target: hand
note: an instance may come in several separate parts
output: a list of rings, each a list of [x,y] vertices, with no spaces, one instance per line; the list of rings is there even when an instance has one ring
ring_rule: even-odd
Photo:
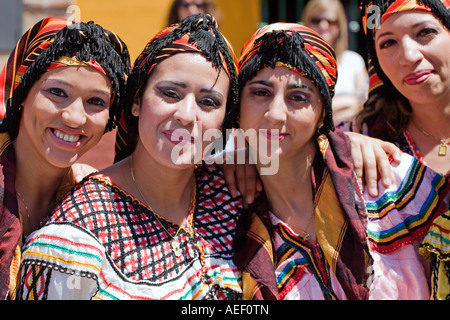
[[[364,188],[363,177],[367,186],[369,194],[373,197],[378,196],[378,172],[383,184],[385,187],[389,187],[392,181],[391,167],[388,154],[390,154],[395,162],[399,163],[401,160],[401,152],[399,148],[393,144],[379,139],[373,138],[360,134],[352,132],[345,132],[350,139],[351,143],[351,149],[355,173],[359,184]]]
[[[97,169],[87,164],[80,163],[76,163],[72,165],[72,167],[73,175],[75,183],[77,183],[81,181],[84,177],[92,173],[97,171]]]
[[[237,142],[237,132],[233,132],[228,141],[226,151],[224,154],[224,166],[223,164],[224,177],[230,192],[233,197],[238,196],[238,189],[244,198],[244,207],[253,202],[258,191],[261,192],[263,189],[262,182],[260,179],[255,165],[250,163],[249,158],[248,149],[244,147],[237,150],[238,143]]]

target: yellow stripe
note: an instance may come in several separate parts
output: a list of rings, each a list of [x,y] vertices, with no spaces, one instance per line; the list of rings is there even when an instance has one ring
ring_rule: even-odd
[[[79,262],[74,260],[70,260],[64,259],[60,257],[48,254],[44,254],[39,252],[33,251],[29,250],[31,251],[26,251],[26,256],[25,254],[24,258],[30,256],[36,256],[41,258],[59,261],[69,264],[81,266],[90,268],[95,270],[100,273],[100,268],[92,264],[84,263]]]

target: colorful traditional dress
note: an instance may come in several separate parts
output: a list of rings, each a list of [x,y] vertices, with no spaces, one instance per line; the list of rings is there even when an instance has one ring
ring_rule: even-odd
[[[44,227],[30,236],[25,246],[23,257],[22,281],[19,295],[21,299],[238,299],[241,295],[241,273],[233,262],[232,244],[238,219],[242,209],[241,198],[232,198],[227,191],[222,171],[214,165],[199,165],[195,171],[196,183],[196,205],[187,227],[176,235],[183,253],[178,256],[171,250],[171,239],[159,221],[174,235],[178,227],[161,217],[157,218],[149,208],[109,180],[92,176],[74,188]]]
[[[243,271],[243,299],[428,299],[430,295],[429,284],[429,266],[420,255],[418,249],[433,220],[447,210],[450,200],[450,186],[446,178],[436,173],[413,157],[405,154],[400,164],[393,164],[393,183],[387,190],[380,182],[378,198],[371,198],[367,192],[361,194],[355,180],[348,176],[339,153],[346,149],[341,132],[329,133],[332,145],[339,148],[330,148],[328,139],[318,141],[324,158],[317,157],[313,165],[313,183],[317,242],[310,243],[290,229],[288,225],[269,212],[266,195],[262,194],[256,201],[250,212],[243,217],[238,228],[235,257],[236,263]]]

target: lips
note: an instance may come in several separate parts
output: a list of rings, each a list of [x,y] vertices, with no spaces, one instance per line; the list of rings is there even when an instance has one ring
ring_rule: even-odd
[[[405,83],[409,85],[416,85],[420,84],[424,82],[431,76],[432,72],[431,70],[422,70],[424,71],[420,71],[409,74],[406,76],[405,76],[403,80],[404,82]]]
[[[190,135],[190,134],[187,130],[181,131],[179,131],[183,129],[179,129],[175,130],[167,130],[163,132],[164,134],[168,139],[170,141],[175,144],[181,144],[179,143],[188,144],[193,144],[194,142],[194,137]]]
[[[61,131],[57,129],[54,129],[53,132],[56,137],[67,142],[73,143],[78,141],[81,139],[81,135],[75,134],[77,135],[72,134],[68,134]]]
[[[268,140],[276,140],[280,141],[284,139],[288,134],[278,132],[280,131],[278,130],[267,130],[266,136]]]

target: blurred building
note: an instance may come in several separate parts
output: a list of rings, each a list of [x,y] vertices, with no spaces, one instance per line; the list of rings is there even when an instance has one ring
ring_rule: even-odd
[[[168,11],[172,0],[162,0],[156,1],[142,0],[17,0],[0,0],[0,61],[3,65],[5,57],[13,47],[22,33],[36,22],[49,15],[88,21],[92,20],[119,34],[128,45],[133,61],[152,36],[166,25]],[[243,44],[260,25],[277,21],[300,22],[303,7],[309,0],[215,0],[221,12],[220,27],[222,32],[230,41],[239,55]],[[364,54],[364,46],[361,41],[360,18],[357,0],[343,0],[348,15],[350,38],[349,48]]]

